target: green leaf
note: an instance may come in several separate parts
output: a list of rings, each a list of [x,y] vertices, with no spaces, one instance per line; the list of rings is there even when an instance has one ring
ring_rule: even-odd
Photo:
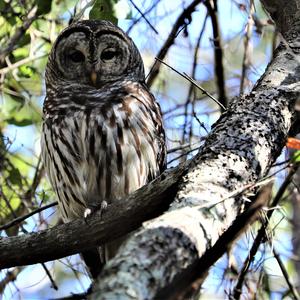
[[[21,126],[26,126],[34,124],[37,124],[41,122],[41,117],[40,112],[38,107],[37,107],[32,103],[30,104],[26,104],[20,107],[21,106],[16,106],[10,110],[9,114],[6,119],[5,121],[8,123],[13,125],[23,127]]]
[[[6,119],[7,123],[18,126],[22,127],[25,126],[31,125],[33,124],[33,120],[31,119],[23,119],[19,120],[13,117],[13,118]]]
[[[12,26],[14,26],[17,22],[17,17],[13,16],[9,16],[11,17],[7,17],[6,19],[8,23]]]
[[[24,66],[19,67],[19,70],[18,75],[21,77],[29,78],[33,76],[33,75],[36,71],[36,68],[35,68],[31,66],[27,66],[23,65]]]
[[[300,162],[300,150],[299,150],[295,152],[294,153],[292,159],[294,162]]]
[[[9,199],[10,206],[14,213],[20,207],[21,203],[20,199],[13,190],[6,185],[2,183],[2,192],[5,196],[6,199]],[[7,207],[6,201],[3,200],[3,198],[0,198],[0,224],[4,224],[13,218],[11,209]]]
[[[17,61],[22,59],[28,56],[29,55],[29,51],[28,47],[22,47],[18,48],[12,52],[13,58],[12,56],[13,62],[17,62]]]
[[[118,20],[116,17],[114,7],[118,0],[96,0],[89,14],[89,19],[99,19],[111,21],[112,23],[117,24]]]
[[[36,3],[38,7],[37,11],[37,15],[41,15],[49,13],[51,10],[51,8],[52,0],[36,0]]]
[[[20,171],[16,168],[11,168],[13,169],[9,170],[9,174],[8,178],[12,184],[16,185],[20,187],[22,184],[22,177]]]

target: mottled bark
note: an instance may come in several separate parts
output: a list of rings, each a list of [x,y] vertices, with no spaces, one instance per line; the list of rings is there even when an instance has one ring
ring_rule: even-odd
[[[218,240],[222,234],[227,230],[244,208],[246,197],[240,194],[244,187],[261,180],[280,153],[285,143],[288,132],[291,126],[295,102],[300,96],[300,60],[297,45],[300,31],[297,23],[299,19],[299,9],[295,13],[295,5],[299,8],[300,1],[293,1],[294,7],[287,6],[285,1],[265,1],[268,8],[272,2],[272,16],[288,43],[282,43],[265,73],[254,88],[251,94],[232,101],[227,112],[223,114],[208,137],[206,142],[192,162],[180,185],[179,190],[168,212],[153,220],[145,223],[123,246],[114,258],[108,263],[94,288],[91,299],[154,299],[160,289],[170,284],[175,276],[192,264],[197,258],[203,256]],[[279,12],[286,18],[279,17]]]
[[[288,43],[291,48],[299,52],[300,44],[300,4],[299,0],[288,0],[290,1],[282,0],[261,0],[262,4],[263,4],[267,11],[275,22],[278,30],[282,35]]]

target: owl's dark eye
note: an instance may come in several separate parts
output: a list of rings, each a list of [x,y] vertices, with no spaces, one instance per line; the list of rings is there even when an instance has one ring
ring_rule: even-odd
[[[74,62],[76,63],[83,62],[85,60],[85,56],[84,55],[81,51],[77,50],[75,50],[69,54],[69,58]]]
[[[111,60],[116,57],[117,53],[117,51],[113,49],[108,49],[104,50],[101,54],[100,58],[102,59],[100,60],[107,61]]]

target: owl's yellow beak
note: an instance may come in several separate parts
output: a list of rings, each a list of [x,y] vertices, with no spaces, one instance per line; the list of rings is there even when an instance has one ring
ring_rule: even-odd
[[[92,84],[95,86],[96,86],[97,82],[97,73],[94,71],[92,71],[90,76]]]

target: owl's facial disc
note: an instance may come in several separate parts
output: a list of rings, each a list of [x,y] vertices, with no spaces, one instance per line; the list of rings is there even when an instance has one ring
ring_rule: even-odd
[[[74,24],[64,30],[58,38],[55,45],[52,50],[50,62],[46,71],[46,75],[51,74],[58,81],[59,79],[70,84],[77,84],[93,86],[99,88],[108,83],[124,79],[139,80],[144,80],[144,70],[142,60],[136,47],[130,38],[120,29],[109,22],[105,21],[90,21],[86,20]],[[46,83],[50,81],[50,76],[46,76]],[[53,61],[55,65],[52,67]]]
[[[85,83],[87,76],[91,69],[91,67],[88,61],[89,59],[89,40],[86,33],[78,31],[79,32],[73,32],[68,36],[59,40],[59,46],[60,47],[56,46],[56,61],[59,69],[65,79],[72,80],[80,80]]]
[[[130,52],[128,42],[117,34],[102,32],[98,32],[96,36],[88,35],[84,32],[80,31],[74,31],[66,37],[59,40],[59,46],[56,47],[56,60],[59,69],[63,75],[64,79],[71,80],[82,80],[80,82],[98,87],[104,84],[104,83],[119,79],[119,77],[124,75],[130,60]]]
[[[128,43],[122,38],[112,33],[104,33],[102,34],[97,34],[96,41],[96,49],[94,57],[96,62],[94,66],[97,74],[97,82],[102,83],[111,81],[116,80],[121,76],[126,75],[126,71],[128,67],[130,59],[130,52]]]

